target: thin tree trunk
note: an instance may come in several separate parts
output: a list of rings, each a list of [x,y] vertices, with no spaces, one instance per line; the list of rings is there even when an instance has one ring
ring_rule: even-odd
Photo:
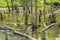
[[[5,40],[8,40],[8,35],[6,29],[5,32]]]

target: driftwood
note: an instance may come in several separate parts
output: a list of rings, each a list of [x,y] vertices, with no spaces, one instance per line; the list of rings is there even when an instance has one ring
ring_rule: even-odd
[[[12,30],[13,32],[13,34],[23,37],[25,37],[27,39],[31,40],[35,40],[37,39],[33,38],[30,36],[26,34],[19,32],[18,32],[14,29],[8,26],[2,26],[4,27],[0,27],[0,30]]]

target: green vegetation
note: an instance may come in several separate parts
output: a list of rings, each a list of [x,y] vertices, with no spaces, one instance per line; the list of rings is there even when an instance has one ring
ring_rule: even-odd
[[[11,13],[9,14],[8,9],[4,7],[7,7],[7,3],[6,3],[7,1],[6,0],[0,0],[0,10],[2,8],[3,9],[3,7],[5,8],[4,10],[6,10],[6,12],[2,12],[2,17],[3,17],[3,19],[2,22],[9,23],[5,25],[12,27],[12,28],[16,29],[18,31],[21,32],[22,30],[25,30],[25,25],[20,25],[18,26],[17,23],[22,23],[23,24],[25,22],[25,14],[24,13],[26,13],[23,11],[23,8],[22,7],[19,7],[20,10],[19,10],[20,12],[18,14],[14,12],[12,15],[12,8],[10,8],[11,9]],[[56,21],[58,24],[55,26],[54,27],[48,29],[46,32],[46,34],[48,38],[48,40],[53,40],[53,39],[55,37],[55,38],[59,36],[59,32],[60,30],[59,30],[60,29],[58,25],[60,24],[60,14],[58,13],[56,14]],[[51,14],[50,5],[52,2],[58,2],[59,4],[60,0],[55,0],[53,1],[53,0],[46,0],[46,3],[47,5],[46,5],[47,7],[46,7],[46,16],[47,14]],[[43,3],[44,1],[43,0],[38,0],[38,5],[37,6],[38,6],[38,14],[37,15],[38,15],[37,19],[38,19],[39,15],[40,12],[39,11],[40,9],[42,9],[42,16],[44,16],[44,3]],[[17,4],[18,6],[22,6],[25,3],[25,0],[16,0],[13,2],[13,5]],[[33,15],[35,17],[35,9],[34,8],[35,7],[35,1],[33,0]],[[28,23],[31,23],[31,14],[28,13]],[[41,26],[41,27],[39,27],[37,30],[38,30],[39,33],[41,30],[45,28],[44,25]],[[11,40],[17,40],[19,37],[16,37],[16,39],[15,38],[14,35]],[[12,6],[12,4],[11,4],[11,0],[8,0],[9,6]],[[58,9],[60,9],[60,8],[58,8],[57,7],[53,9],[54,10],[54,12],[57,11]],[[48,24],[50,21],[48,17],[46,18],[46,23],[48,21]],[[41,20],[43,20],[41,21],[41,24],[43,24],[44,20],[42,17]],[[30,35],[31,36],[31,32],[28,33],[28,35]],[[34,38],[36,38],[36,34],[34,34]],[[41,34],[38,34],[39,35],[39,38],[41,37]],[[30,0],[29,0],[29,3],[28,4],[30,6]],[[39,24],[39,22],[38,22],[39,20],[37,20],[37,23]],[[27,26],[27,28],[31,26]],[[0,35],[2,34],[3,35],[1,32]],[[16,15],[18,15],[18,17]],[[2,25],[4,25],[3,23]],[[35,21],[35,19],[34,20]],[[10,23],[12,23],[10,24]],[[53,36],[55,36],[53,37]],[[24,13],[23,12],[24,12]],[[17,18],[16,17],[17,17]],[[1,20],[0,20],[1,21]],[[28,30],[29,31],[29,30]],[[3,39],[3,38],[2,39]],[[23,39],[22,40],[23,40]]]
[[[18,4],[19,6],[23,5],[24,2],[25,4],[25,0],[14,0],[14,5],[15,3]],[[0,7],[6,7],[7,5],[7,1],[5,0],[0,0]],[[47,5],[48,4],[51,4],[53,2],[60,2],[60,0],[53,0],[55,1],[51,0],[46,0]],[[45,1],[41,0],[38,0],[38,7],[43,7],[44,4],[42,3]],[[13,6],[11,4],[11,0],[8,0],[9,6]],[[34,0],[33,1],[33,7],[35,3],[34,4]],[[30,4],[30,0],[29,0],[29,4]]]

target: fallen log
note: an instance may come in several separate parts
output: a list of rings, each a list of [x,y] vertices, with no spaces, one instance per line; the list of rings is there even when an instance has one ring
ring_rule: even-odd
[[[14,29],[10,27],[5,25],[5,26],[2,27],[2,30],[8,30],[8,29],[13,31],[13,34],[16,35],[20,36],[21,37],[25,37],[27,39],[31,40],[35,40],[37,39],[33,38],[30,36],[26,34],[19,32],[18,32]],[[1,28],[0,27],[0,29],[1,29]]]

